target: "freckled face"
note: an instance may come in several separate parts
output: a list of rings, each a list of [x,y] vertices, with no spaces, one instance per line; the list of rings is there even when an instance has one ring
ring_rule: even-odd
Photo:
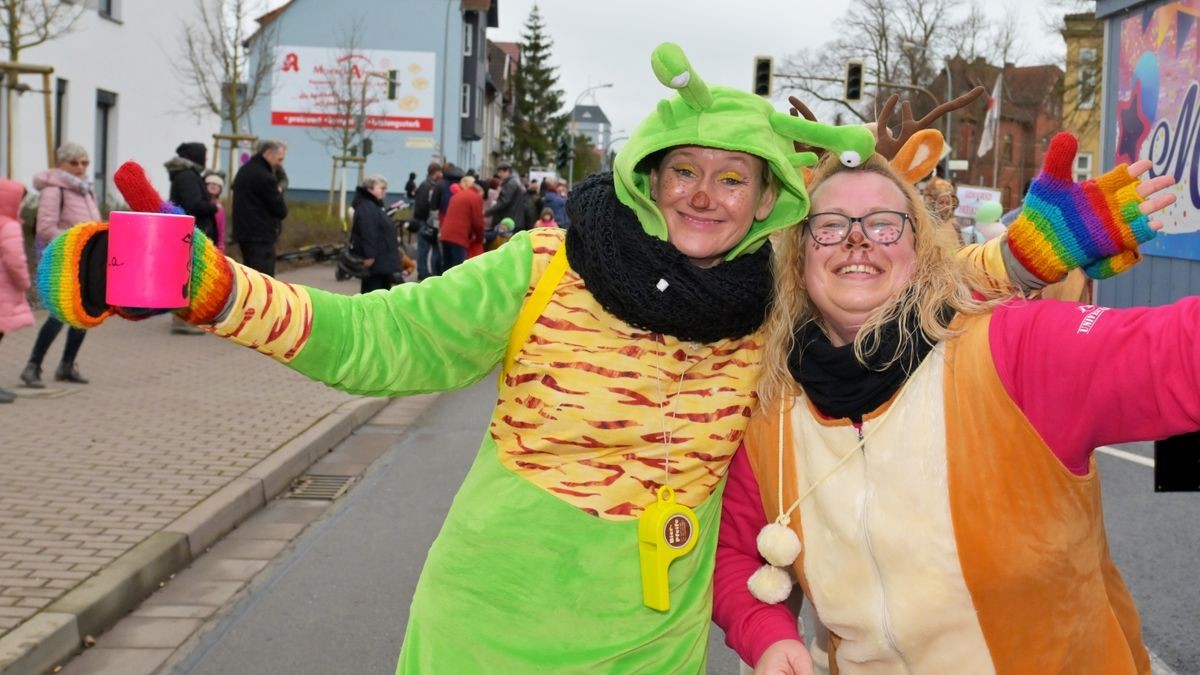
[[[807,252],[804,267],[805,285],[809,296],[825,320],[833,345],[840,346],[852,342],[858,331],[870,314],[900,292],[912,277],[916,263],[915,238],[911,223],[906,223],[901,238],[892,244],[879,244],[866,237],[860,223],[854,222],[845,241],[834,245],[818,245],[806,230],[803,236]],[[890,179],[875,173],[849,171],[837,174],[822,183],[811,196],[811,213],[836,212],[856,218],[880,210],[910,212],[905,195]]]
[[[682,146],[668,152],[657,167],[650,172],[651,196],[667,221],[668,241],[700,267],[709,267],[718,263],[726,253],[744,238],[754,221],[764,219],[770,214],[775,202],[775,191],[764,188],[763,171],[767,170],[763,160],[745,153],[694,146]]]

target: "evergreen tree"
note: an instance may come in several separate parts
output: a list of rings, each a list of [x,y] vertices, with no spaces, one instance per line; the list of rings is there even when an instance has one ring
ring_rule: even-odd
[[[557,88],[558,77],[555,68],[548,63],[553,42],[544,32],[545,27],[536,3],[532,9],[522,32],[521,61],[516,80],[516,108],[513,124],[513,160],[519,173],[526,176],[531,166],[553,166],[557,140],[565,132],[568,122],[567,115],[559,112],[563,107],[563,92]]]

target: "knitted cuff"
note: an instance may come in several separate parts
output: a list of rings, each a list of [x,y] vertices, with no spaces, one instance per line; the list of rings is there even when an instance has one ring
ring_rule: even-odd
[[[214,323],[224,309],[233,287],[234,280],[232,268],[229,262],[210,239],[198,227],[193,233],[191,276],[189,290],[189,306],[175,313],[189,323],[200,325]]]
[[[1138,207],[1142,200],[1136,191],[1138,180],[1129,175],[1126,165],[1121,165],[1100,177],[1077,185],[1044,173],[1035,181],[1026,197],[1023,210],[1008,231],[1008,241],[1013,254],[1035,276],[1051,284],[1059,280],[1071,269],[1082,266],[1092,278],[1104,278],[1128,269],[1141,258],[1136,251],[1138,245],[1154,237],[1147,218]]]
[[[37,274],[37,286],[43,302],[53,316],[74,328],[91,328],[97,326],[114,313],[105,301],[106,281],[106,268],[108,223],[90,222],[73,227],[53,239],[43,252]]]

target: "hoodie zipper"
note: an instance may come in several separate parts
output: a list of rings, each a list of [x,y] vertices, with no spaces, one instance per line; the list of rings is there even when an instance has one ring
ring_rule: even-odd
[[[862,515],[860,524],[867,550],[880,590],[881,629],[886,643],[898,656],[905,671],[911,674],[912,670],[898,644],[892,628],[890,614],[887,603],[882,574],[877,557],[874,551],[867,525],[867,513],[868,495],[866,491],[871,489],[869,480],[865,480],[863,502],[861,511]],[[868,469],[868,459],[865,447],[862,421],[854,423],[857,434],[859,448],[864,464],[864,469]]]

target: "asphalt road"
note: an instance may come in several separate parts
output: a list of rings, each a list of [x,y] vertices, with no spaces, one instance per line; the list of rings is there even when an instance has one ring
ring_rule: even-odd
[[[375,465],[364,480],[307,531],[195,642],[192,651],[173,660],[176,675],[223,675],[229,673],[285,672],[297,675],[324,675],[337,672],[392,673],[407,619],[408,604],[428,548],[477,449],[495,397],[494,379],[487,378],[471,389],[444,395]],[[1113,554],[1142,611],[1144,639],[1161,661],[1155,665],[1158,673],[1200,673],[1200,587],[1193,578],[1200,565],[1200,494],[1154,494],[1151,468],[1103,454],[1098,459],[1104,480],[1105,512]],[[721,642],[719,630],[711,639],[709,673],[738,674],[737,658]],[[1135,444],[1122,449],[1149,457],[1149,444]]]

